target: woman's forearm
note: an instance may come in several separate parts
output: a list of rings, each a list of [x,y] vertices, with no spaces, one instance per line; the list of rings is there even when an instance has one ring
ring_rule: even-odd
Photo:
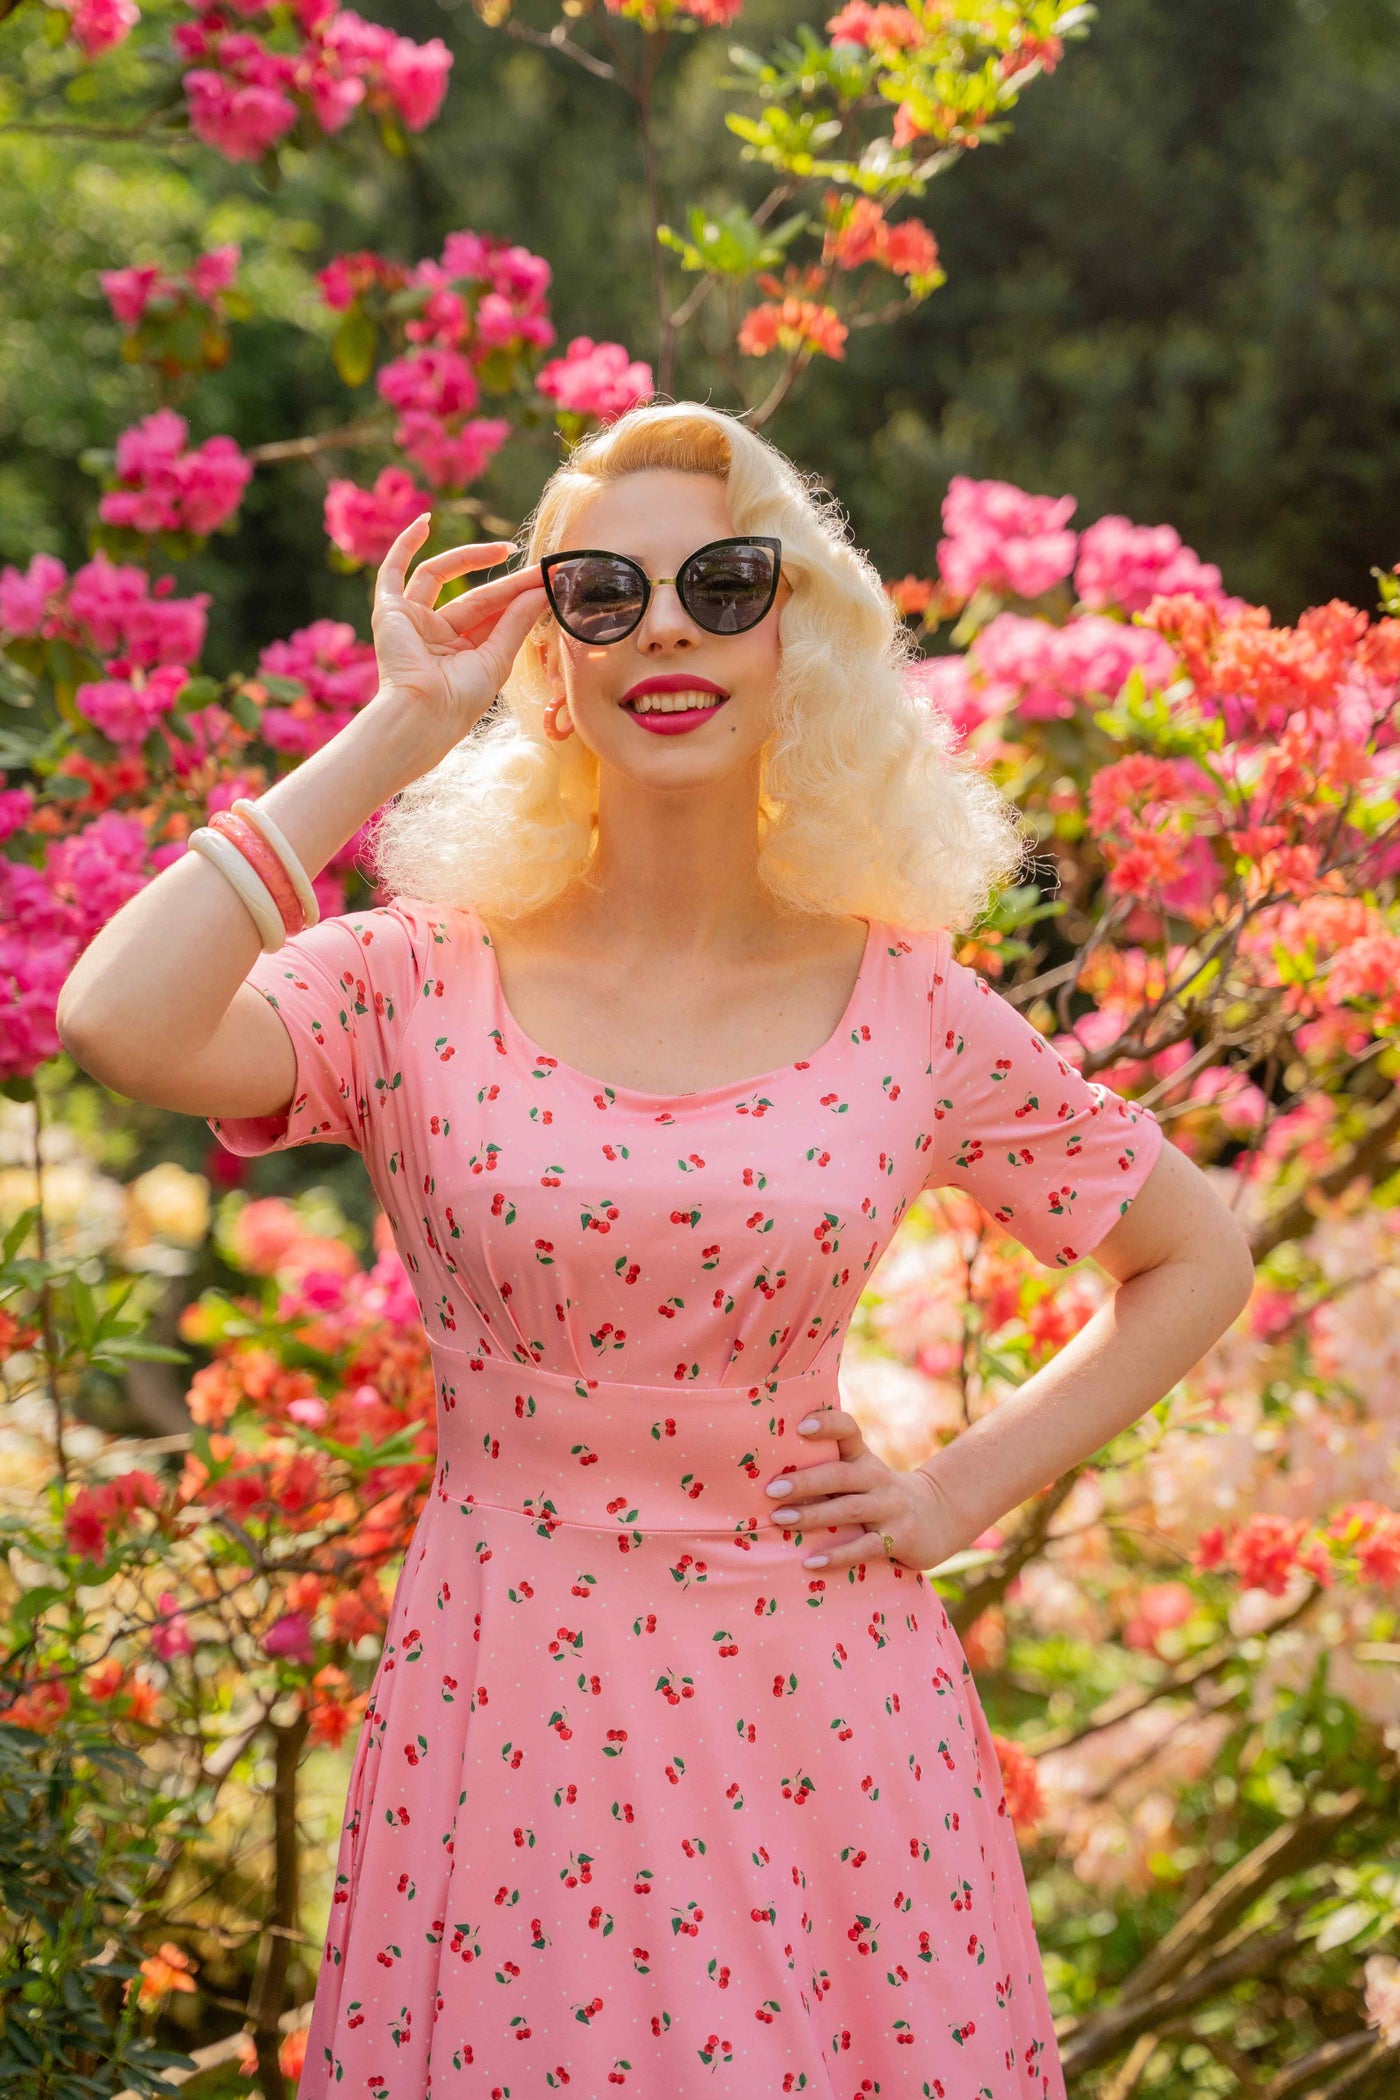
[[[1240,1258],[1238,1234],[1232,1233],[1217,1246],[1207,1244],[1126,1278],[1051,1361],[922,1466],[957,1519],[962,1547],[1099,1449],[1163,1398],[1237,1318],[1250,1297]]]
[[[224,877],[195,854],[186,854],[125,904],[82,953],[63,989],[57,1018],[61,1037],[85,1068],[123,1091],[139,1094],[142,1084],[208,1045],[261,947],[250,915]],[[317,875],[380,806],[445,755],[442,729],[422,713],[378,695],[330,742],[277,783],[261,799],[311,876]]]

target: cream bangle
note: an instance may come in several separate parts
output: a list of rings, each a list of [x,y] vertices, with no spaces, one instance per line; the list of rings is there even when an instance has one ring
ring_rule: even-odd
[[[188,845],[225,876],[247,909],[258,931],[263,952],[277,953],[286,945],[287,935],[273,898],[261,878],[234,845],[220,834],[206,827],[200,827],[189,836]]]
[[[315,926],[319,920],[319,907],[312,884],[301,861],[274,820],[258,803],[247,798],[238,798],[232,805],[233,811],[255,825],[281,862],[292,884],[303,910],[305,927]]]

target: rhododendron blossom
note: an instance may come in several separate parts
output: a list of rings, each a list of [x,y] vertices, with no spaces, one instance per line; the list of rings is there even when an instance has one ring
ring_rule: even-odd
[[[845,359],[844,345],[849,331],[831,306],[790,296],[779,303],[767,303],[750,310],[740,327],[737,346],[746,355],[757,357],[778,349],[790,355],[813,351],[837,360]]]
[[[1059,628],[1039,619],[1003,611],[979,632],[967,656],[972,674],[984,685],[989,712],[1015,711],[1023,720],[1069,719],[1081,704],[1115,699],[1132,671],[1140,671],[1149,690],[1170,684],[1176,669],[1176,657],[1157,635],[1103,616],[1084,615]]]
[[[128,333],[138,328],[153,302],[177,305],[190,293],[206,305],[217,308],[220,293],[232,284],[242,252],[237,244],[228,244],[200,255],[181,278],[170,277],[154,263],[99,272],[99,281],[110,302],[114,317]]]
[[[153,728],[169,713],[189,674],[183,665],[162,665],[149,672],[115,663],[108,667],[109,671],[125,670],[128,674],[79,685],[74,702],[90,722],[119,748],[132,749],[140,746]]]
[[[954,475],[942,505],[944,535],[937,548],[938,569],[950,591],[963,600],[980,588],[1008,591],[1024,598],[1036,598],[1070,575],[1075,559],[1077,536],[1065,527],[1077,504],[1072,496],[1053,498],[1030,495],[1008,483]]]
[[[545,363],[536,379],[539,390],[569,412],[592,416],[605,423],[652,397],[655,391],[652,369],[646,362],[631,360],[625,348],[619,343],[597,342],[584,335],[570,340],[565,355]]]
[[[88,60],[98,57],[126,40],[140,18],[140,9],[134,0],[56,0],[70,16],[70,34]]]
[[[380,471],[371,489],[364,489],[347,479],[332,480],[323,503],[326,534],[351,560],[361,563],[379,563],[404,527],[432,505],[430,497],[403,468],[389,466]]]
[[[232,438],[214,435],[194,450],[184,450],[189,429],[185,419],[169,408],[157,410],[119,438],[116,450],[117,488],[101,497],[98,513],[104,523],[127,527],[143,534],[183,530],[203,537],[232,518],[254,469]]]
[[[295,54],[271,47],[250,29],[229,30],[221,16],[211,11],[194,22],[177,24],[171,38],[182,58],[193,62],[184,77],[192,130],[200,139],[234,161],[257,160],[289,133],[304,109],[324,134],[339,132],[361,107],[395,114],[412,131],[420,131],[438,115],[453,57],[439,37],[421,45],[352,11],[319,2],[293,9],[293,21],[303,41]]]
[[[925,33],[918,20],[906,6],[887,4],[870,5],[867,0],[849,0],[838,14],[826,20],[825,28],[833,43],[854,45],[876,53],[884,49],[896,51],[909,49],[923,42]]]
[[[861,196],[849,203],[833,191],[823,200],[828,223],[821,259],[848,271],[871,261],[899,276],[940,277],[937,241],[920,220],[909,219],[891,227],[877,201]]]
[[[1155,596],[1180,592],[1211,601],[1221,598],[1221,572],[1215,564],[1202,562],[1171,526],[1141,527],[1121,516],[1111,515],[1099,519],[1082,533],[1073,584],[1080,603],[1094,610],[1112,606],[1130,614],[1144,610]]]
[[[259,657],[259,671],[269,676],[298,681],[305,689],[303,696],[285,705],[270,705],[264,709],[261,726],[263,736],[276,750],[306,757],[334,737],[373,696],[377,686],[376,658],[372,644],[361,642],[350,625],[322,618],[296,631],[286,640],[266,645]]]

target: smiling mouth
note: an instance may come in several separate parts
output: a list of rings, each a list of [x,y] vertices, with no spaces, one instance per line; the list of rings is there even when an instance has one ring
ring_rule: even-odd
[[[638,715],[696,712],[713,712],[728,697],[706,689],[694,689],[674,692],[645,692],[628,701],[622,703],[628,711]]]

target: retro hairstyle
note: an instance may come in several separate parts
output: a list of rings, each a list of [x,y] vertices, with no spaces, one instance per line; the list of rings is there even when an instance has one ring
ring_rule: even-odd
[[[654,467],[715,476],[725,483],[734,531],[778,535],[792,591],[780,613],[780,667],[775,694],[775,732],[762,753],[759,872],[776,898],[798,909],[867,917],[913,929],[970,928],[987,908],[990,893],[1022,872],[1029,845],[1014,807],[956,744],[953,726],[904,684],[903,665],[917,652],[872,562],[852,544],[840,507],[775,447],[723,410],[684,401],[641,405],[582,440],[550,477],[520,535],[529,564],[560,548],[593,491],[625,474]],[[385,891],[510,918],[542,905],[589,865],[596,833],[597,761],[577,735],[557,744],[543,733],[547,686],[533,649],[522,644],[493,711],[440,764],[405,790],[381,820],[373,853]]]

